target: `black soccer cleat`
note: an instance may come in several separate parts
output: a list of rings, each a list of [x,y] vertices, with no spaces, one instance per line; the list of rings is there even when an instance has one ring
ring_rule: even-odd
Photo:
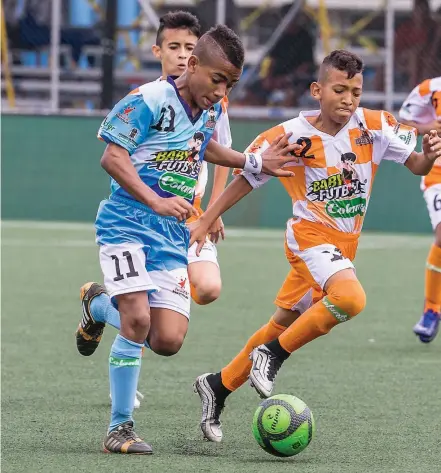
[[[153,453],[153,450],[151,446],[138,437],[133,428],[133,421],[129,421],[120,425],[114,430],[109,433],[104,440],[103,445],[103,449],[105,453],[133,454],[140,455],[148,455]]]
[[[83,316],[76,333],[76,342],[79,353],[84,356],[89,356],[93,354],[100,343],[105,325],[105,323],[95,321],[91,313],[90,308],[91,301],[96,297],[104,293],[107,293],[105,288],[97,283],[93,282],[89,282],[82,286],[80,290],[80,296],[82,303]]]

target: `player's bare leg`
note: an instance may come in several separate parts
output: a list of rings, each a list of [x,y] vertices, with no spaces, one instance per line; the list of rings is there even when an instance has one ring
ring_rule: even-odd
[[[200,425],[202,431],[205,439],[214,442],[221,442],[223,436],[220,415],[224,407],[227,396],[235,390],[245,383],[250,373],[251,363],[249,356],[253,349],[260,345],[273,340],[295,321],[300,316],[299,312],[281,308],[277,308],[270,321],[253,334],[239,354],[219,373],[206,373],[198,377],[194,384],[195,392],[199,394],[202,406],[202,415]]]
[[[439,329],[441,313],[441,223],[435,228],[435,241],[430,250],[426,265],[425,302],[424,312],[418,323],[414,327],[414,332],[419,338],[422,343],[430,343],[436,336]]]
[[[366,302],[366,297],[363,289],[352,269],[344,269],[331,276],[325,284],[324,290],[327,294],[322,300],[316,303],[309,309],[275,340],[255,348],[251,354],[252,366],[250,374],[250,380],[258,393],[263,398],[271,396],[276,375],[281,366],[291,353],[320,336],[326,334],[339,323],[349,320],[363,310]]]
[[[220,271],[218,265],[209,261],[202,261],[198,262],[194,262],[188,265],[188,270],[191,287],[191,294],[192,298],[197,304],[204,305],[212,303],[219,298],[221,292],[222,286]]]
[[[161,356],[171,356],[176,354],[182,346],[188,329],[188,318],[181,313],[168,309],[151,307],[151,325],[147,340],[152,351]]]

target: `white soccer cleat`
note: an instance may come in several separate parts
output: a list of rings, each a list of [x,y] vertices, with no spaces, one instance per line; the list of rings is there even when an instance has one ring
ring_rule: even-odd
[[[207,376],[212,373],[205,373],[197,378],[193,385],[195,394],[196,392],[199,396],[202,404],[202,414],[200,426],[205,439],[209,441],[218,443],[222,441],[223,436],[221,423],[219,418],[225,404],[216,402],[216,396],[207,380]]]
[[[249,357],[252,362],[249,378],[251,386],[257,391],[261,398],[267,398],[271,396],[274,386],[274,380],[277,373],[283,362],[271,351],[264,345],[260,345],[252,351]]]
[[[144,400],[144,395],[140,392],[137,389],[134,402],[134,408],[136,409],[140,407],[140,402],[143,398]],[[111,394],[109,394],[109,398],[112,399]]]

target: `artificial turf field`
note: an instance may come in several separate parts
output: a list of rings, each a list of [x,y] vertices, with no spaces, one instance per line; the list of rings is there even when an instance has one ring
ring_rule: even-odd
[[[422,345],[411,332],[420,314],[422,306],[424,263],[431,240],[430,236],[363,235],[356,263],[358,275],[367,292],[368,303],[364,313],[301,350],[290,358],[278,376],[274,393],[291,393],[303,399],[313,411],[317,426],[316,438],[303,453],[290,459],[277,459],[260,450],[251,433],[251,419],[259,401],[255,392],[246,385],[229,399],[223,416],[224,442],[218,445],[203,442],[199,428],[200,407],[198,397],[192,393],[192,383],[197,374],[220,369],[238,351],[251,333],[267,321],[273,310],[272,301],[289,268],[284,258],[283,231],[230,231],[225,242],[218,247],[225,288],[221,298],[211,306],[194,306],[189,332],[182,351],[173,358],[162,358],[147,352],[144,356],[139,389],[146,395],[140,410],[135,411],[138,433],[154,445],[154,456],[127,457],[101,453],[101,443],[109,417],[107,358],[116,331],[107,327],[100,347],[92,357],[84,358],[76,352],[74,334],[81,315],[79,287],[88,280],[102,281],[92,227],[86,225],[4,222],[2,233],[2,473],[55,473],[219,472],[312,473],[441,472],[440,433],[441,337],[429,345]]]

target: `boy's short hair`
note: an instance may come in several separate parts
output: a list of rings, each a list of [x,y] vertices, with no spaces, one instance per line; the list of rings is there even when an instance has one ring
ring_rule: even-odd
[[[157,31],[156,41],[156,45],[161,46],[163,39],[163,31],[166,29],[187,29],[194,35],[198,38],[201,36],[201,26],[197,17],[190,13],[185,11],[173,11],[163,15],[160,19],[160,23],[159,27]]]
[[[329,68],[333,68],[347,73],[347,78],[351,79],[358,73],[362,73],[364,65],[362,59],[357,55],[346,50],[333,50],[329,55],[325,57],[320,68],[320,76],[323,77],[326,72]]]
[[[209,30],[203,35],[202,39],[209,38],[217,44],[220,48],[229,62],[237,68],[242,69],[244,62],[244,57],[245,55],[243,43],[236,33],[225,25],[217,25]],[[205,41],[201,41],[201,45],[206,45]],[[198,44],[196,47],[195,54],[198,52]]]

